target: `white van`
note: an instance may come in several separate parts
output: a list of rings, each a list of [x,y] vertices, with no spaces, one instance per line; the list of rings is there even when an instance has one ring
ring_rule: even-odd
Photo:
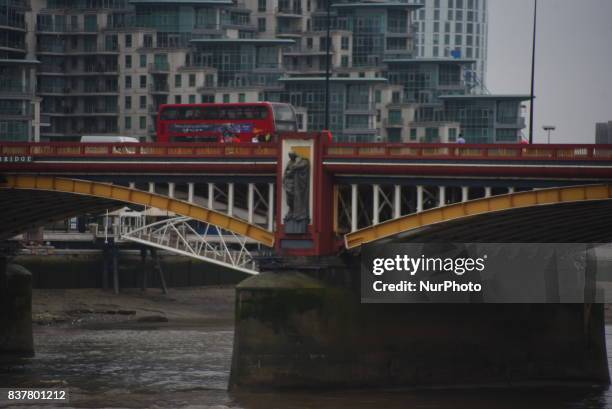
[[[140,143],[139,139],[135,137],[119,136],[114,136],[92,135],[85,135],[81,137],[80,143]]]

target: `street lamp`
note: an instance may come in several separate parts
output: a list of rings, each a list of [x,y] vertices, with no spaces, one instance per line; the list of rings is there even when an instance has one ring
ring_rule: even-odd
[[[530,106],[530,121],[529,144],[533,143],[533,135],[534,113],[534,102],[535,94],[534,96],[535,86],[535,69],[536,47],[536,40],[537,18],[537,6],[538,0],[535,0],[534,7],[533,35],[532,46],[531,76],[531,83]]]
[[[331,41],[331,37],[330,33],[331,29],[331,4],[332,0],[327,0],[326,9],[326,59],[325,82],[325,130],[329,130],[330,104],[330,80],[331,68],[330,64],[331,54],[330,45]]]
[[[543,125],[543,130],[547,132],[547,143],[550,144],[550,136],[552,131],[556,130],[556,127],[551,125],[545,125],[544,127]]]

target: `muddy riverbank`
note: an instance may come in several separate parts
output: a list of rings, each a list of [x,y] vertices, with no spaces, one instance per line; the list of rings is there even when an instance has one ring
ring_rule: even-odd
[[[171,288],[166,296],[159,289],[150,289],[144,292],[136,289],[124,289],[117,295],[108,290],[96,289],[34,289],[32,304],[33,321],[35,325],[84,326],[126,324],[164,324],[168,326],[187,326],[213,323],[231,326],[233,322],[234,306],[234,286],[208,286],[206,287],[193,287]]]

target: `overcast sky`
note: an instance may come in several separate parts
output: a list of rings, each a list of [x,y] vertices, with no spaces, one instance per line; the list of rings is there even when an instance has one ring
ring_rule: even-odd
[[[536,51],[536,82],[535,123],[534,128],[535,142],[546,142],[545,132],[541,129],[543,125],[555,125],[558,129],[551,135],[552,142],[565,143],[594,143],[595,123],[612,120],[612,0],[538,0],[538,31]],[[534,0],[488,0],[489,10],[489,44],[487,85],[491,93],[530,94],[530,76],[531,42]],[[523,133],[528,134],[528,127]]]

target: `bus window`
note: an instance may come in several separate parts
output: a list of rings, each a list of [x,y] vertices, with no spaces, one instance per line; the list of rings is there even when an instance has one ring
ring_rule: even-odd
[[[276,130],[283,132],[293,132],[297,131],[297,122],[295,113],[291,106],[284,104],[273,104],[274,117]]]
[[[178,116],[178,109],[174,108],[165,108],[160,114],[161,118],[159,119],[164,120],[176,120]]]

